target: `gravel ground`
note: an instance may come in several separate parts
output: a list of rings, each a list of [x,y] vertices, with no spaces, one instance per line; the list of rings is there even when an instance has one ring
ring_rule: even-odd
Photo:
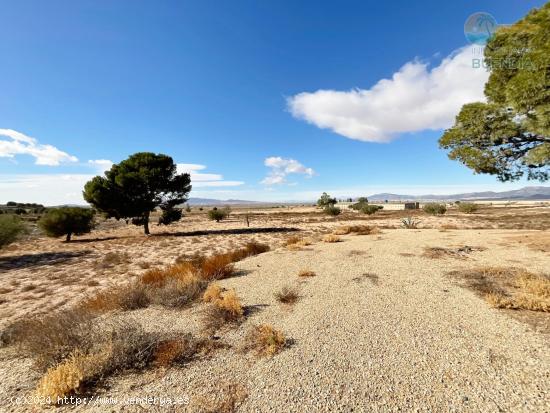
[[[249,395],[238,409],[243,412],[357,412],[419,411],[550,412],[550,349],[548,337],[502,312],[491,308],[471,291],[462,288],[447,275],[448,271],[482,265],[521,266],[533,271],[547,271],[550,266],[550,256],[520,244],[504,245],[503,240],[518,232],[497,230],[480,231],[470,230],[440,232],[436,230],[385,230],[383,234],[366,236],[343,236],[339,243],[318,243],[298,251],[277,250],[237,263],[241,275],[221,282],[224,287],[235,288],[243,303],[253,310],[244,324],[220,335],[232,348],[220,351],[210,358],[162,372],[153,370],[111,378],[97,394],[103,397],[152,396],[188,396],[191,402],[187,407],[166,409],[147,407],[148,411],[195,411],[203,400],[219,395],[220,384],[237,382]],[[237,351],[247,328],[256,323],[268,323],[283,331],[290,340],[290,346],[272,358],[260,359]],[[136,320],[152,330],[198,331],[202,304],[184,311],[170,311],[152,308],[134,313]],[[24,394],[34,387],[36,377],[28,377],[28,362],[11,359],[3,349],[0,376],[2,395]],[[466,259],[431,259],[421,256],[424,247],[466,245],[487,248],[472,252]],[[292,308],[279,305],[272,294],[285,285],[298,286],[301,299]],[[97,411],[142,411],[142,407],[115,405],[108,407],[82,407],[76,410]],[[315,271],[317,276],[299,280],[296,273],[305,268]]]

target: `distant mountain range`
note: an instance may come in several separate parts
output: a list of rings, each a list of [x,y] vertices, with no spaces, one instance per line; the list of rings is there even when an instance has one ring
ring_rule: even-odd
[[[386,193],[378,193],[367,197],[371,201],[405,201],[454,200],[529,200],[550,199],[550,187],[538,186],[529,186],[516,190],[497,192],[492,191],[437,195],[432,194],[422,195],[413,195]],[[280,202],[267,202],[232,199],[224,200],[205,198],[192,198],[187,202],[191,205],[207,205],[211,206],[228,205],[251,205],[249,204],[263,205],[304,203],[311,203],[315,200],[304,201]],[[346,199],[349,197],[337,197],[340,199]]]
[[[190,205],[214,205],[212,206],[221,205],[237,205],[258,204],[262,204],[262,202],[243,200],[232,199],[224,200],[205,198],[194,198],[192,197],[186,202]]]
[[[431,194],[425,195],[406,195],[386,193],[381,193],[368,196],[368,199],[374,201],[382,201],[386,200],[391,201],[420,200],[527,200],[550,199],[550,187],[536,186],[530,186],[515,190],[500,192],[489,191],[481,192],[476,192],[442,195],[435,195]]]

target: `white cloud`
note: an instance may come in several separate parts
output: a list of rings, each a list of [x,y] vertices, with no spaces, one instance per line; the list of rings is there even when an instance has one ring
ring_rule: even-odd
[[[197,164],[191,164],[177,163],[177,173],[189,173],[191,177],[191,183],[193,188],[202,187],[218,187],[239,186],[245,183],[241,181],[225,181],[221,174],[206,173],[196,172],[201,171],[207,168],[205,165]]]
[[[186,172],[188,173],[192,171],[202,170],[206,169],[206,165],[196,164],[192,164],[178,163],[177,165],[177,169],[178,173],[182,173]]]
[[[88,164],[96,169],[98,173],[102,174],[106,171],[110,169],[114,163],[110,160],[103,159],[99,159],[97,160],[90,160],[89,159]]]
[[[40,165],[56,166],[63,162],[78,162],[77,158],[62,151],[51,145],[45,144],[40,144],[37,140],[22,133],[11,129],[0,129],[0,137],[6,137],[10,139],[0,139],[0,157],[13,158],[17,155],[29,155],[35,158],[35,164]]]
[[[269,185],[278,185],[286,183],[286,177],[290,174],[300,174],[305,175],[308,177],[312,177],[315,173],[313,169],[306,167],[296,160],[288,158],[287,159],[280,157],[269,157],[264,160],[264,165],[272,169],[267,176],[261,181],[262,184]]]
[[[474,56],[470,47],[463,47],[442,60],[438,66],[430,69],[427,63],[416,60],[407,63],[389,79],[382,79],[369,89],[356,89],[348,91],[321,90],[311,93],[306,92],[295,95],[287,100],[288,107],[294,117],[302,119],[324,129],[329,129],[350,139],[372,142],[388,142],[402,133],[419,131],[428,129],[437,130],[450,127],[463,104],[476,101],[485,101],[483,90],[489,74],[485,69],[472,67],[472,60]]]

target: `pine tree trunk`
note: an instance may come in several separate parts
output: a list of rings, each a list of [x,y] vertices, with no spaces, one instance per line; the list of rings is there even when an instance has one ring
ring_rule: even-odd
[[[66,238],[66,242],[70,242],[72,233],[70,231],[68,234],[67,232]]]
[[[149,216],[147,215],[144,219],[144,231],[145,235],[149,235],[150,234],[149,227]]]

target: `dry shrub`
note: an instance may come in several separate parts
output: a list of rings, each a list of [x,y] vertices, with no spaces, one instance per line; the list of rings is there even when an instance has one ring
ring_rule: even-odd
[[[523,310],[546,312],[550,312],[550,300],[541,300],[534,297],[523,294],[519,294],[513,297],[507,296],[501,293],[487,293],[485,298],[489,305],[494,308],[504,309]]]
[[[198,341],[193,339],[192,335],[188,335],[183,337],[163,340],[157,344],[153,357],[154,359],[153,364],[158,367],[166,368],[173,365],[187,362],[193,358],[197,352],[199,343]]]
[[[157,367],[166,368],[176,365],[180,365],[188,363],[198,356],[205,356],[220,348],[227,348],[228,346],[222,342],[207,338],[196,339],[190,333],[180,337],[167,338],[158,342],[155,347],[153,355],[153,365]]]
[[[110,290],[101,291],[95,295],[85,299],[74,311],[90,311],[99,315],[110,311],[121,310],[128,311],[148,307],[151,298],[147,295],[146,286],[139,282],[133,282],[127,285],[115,287]]]
[[[204,290],[207,284],[205,281],[194,276],[189,276],[188,278],[182,279],[171,279],[162,285],[157,287],[150,287],[147,291],[147,296],[149,297],[151,304],[161,305],[167,307],[182,307],[190,304],[199,298]]]
[[[456,248],[430,247],[425,247],[422,256],[427,258],[436,259],[447,257],[462,259],[467,258],[467,255],[475,251],[482,251],[486,249],[482,247],[472,247],[467,245],[462,247]]]
[[[51,367],[41,379],[36,389],[37,396],[47,398],[56,403],[58,399],[77,393],[85,383],[94,379],[102,371],[102,367],[107,359],[107,353],[88,355],[83,354],[77,350],[65,360],[56,366]]]
[[[350,233],[351,233],[351,226],[343,226],[336,228],[333,232],[334,235],[346,235]]]
[[[322,241],[327,243],[331,243],[340,242],[341,240],[342,239],[338,236],[333,234],[328,234],[323,237]]]
[[[299,250],[303,247],[308,246],[312,244],[312,241],[308,238],[304,238],[296,236],[292,236],[285,240],[285,241],[284,245],[290,250]]]
[[[57,397],[64,397],[89,389],[104,377],[129,369],[139,370],[149,366],[166,367],[176,364],[189,362],[198,354],[206,354],[223,345],[207,340],[193,338],[190,334],[179,337],[159,337],[155,335],[145,333],[133,323],[111,325],[106,330],[101,322],[93,327],[102,329],[102,333],[92,345],[85,349],[75,348],[62,360],[48,369],[37,386],[37,394],[45,397],[50,396],[53,402],[57,402]]]
[[[270,250],[270,248],[267,244],[263,244],[255,241],[253,241],[246,244],[245,247],[232,251],[228,254],[230,254],[233,262],[239,261],[248,257],[264,253]]]
[[[221,296],[224,290],[222,287],[215,283],[210,283],[212,284],[209,284],[205,291],[203,295],[203,302],[207,303],[215,301],[221,299]]]
[[[519,268],[493,267],[481,267],[470,270],[460,271],[453,272],[453,275],[458,276],[464,280],[466,286],[471,288],[479,294],[483,296],[490,305],[495,308],[500,308],[520,310],[527,310],[545,312],[550,312],[550,279],[547,275],[539,274],[535,274]]]
[[[353,225],[349,226],[344,226],[340,227],[333,231],[333,235],[345,235],[349,234],[362,235],[378,234],[381,233],[380,229],[375,226],[373,227],[365,225]]]
[[[229,290],[222,293],[219,299],[214,299],[208,306],[203,317],[203,324],[205,332],[213,333],[226,324],[238,324],[244,318],[244,309],[234,290]]]
[[[97,331],[90,328],[95,317],[92,312],[84,310],[78,311],[63,310],[42,316],[37,316],[16,321],[6,328],[2,334],[2,344],[7,345],[16,344],[21,355],[33,358],[35,366],[41,371],[56,365],[77,349],[88,350],[98,338]]]
[[[307,269],[303,269],[299,271],[298,276],[301,277],[311,277],[316,276],[316,273],[311,270]]]
[[[274,294],[275,298],[281,303],[286,304],[290,304],[290,305],[294,304],[298,301],[299,297],[299,294],[296,288],[291,287],[287,286],[284,286],[280,291]]]
[[[441,226],[440,224],[439,230],[440,232],[444,232],[448,230],[455,230],[459,229],[457,225],[453,224],[442,224]]]
[[[198,399],[198,411],[202,413],[232,413],[236,412],[239,406],[248,396],[248,394],[245,387],[238,383],[225,383],[220,386],[220,388],[213,392],[213,399],[209,400],[203,397]]]
[[[210,257],[204,259],[200,264],[200,276],[204,279],[209,281],[212,280],[218,280],[230,277],[234,273],[233,258],[229,252],[228,254],[224,254],[214,255]]]
[[[528,293],[542,298],[550,298],[550,279],[544,276],[531,273],[526,271],[522,271],[517,275],[516,282],[518,287]]]
[[[263,324],[254,326],[246,335],[243,350],[246,351],[255,351],[256,355],[261,356],[272,356],[281,351],[286,346],[286,339],[284,335],[281,331],[274,329],[271,325]]]

